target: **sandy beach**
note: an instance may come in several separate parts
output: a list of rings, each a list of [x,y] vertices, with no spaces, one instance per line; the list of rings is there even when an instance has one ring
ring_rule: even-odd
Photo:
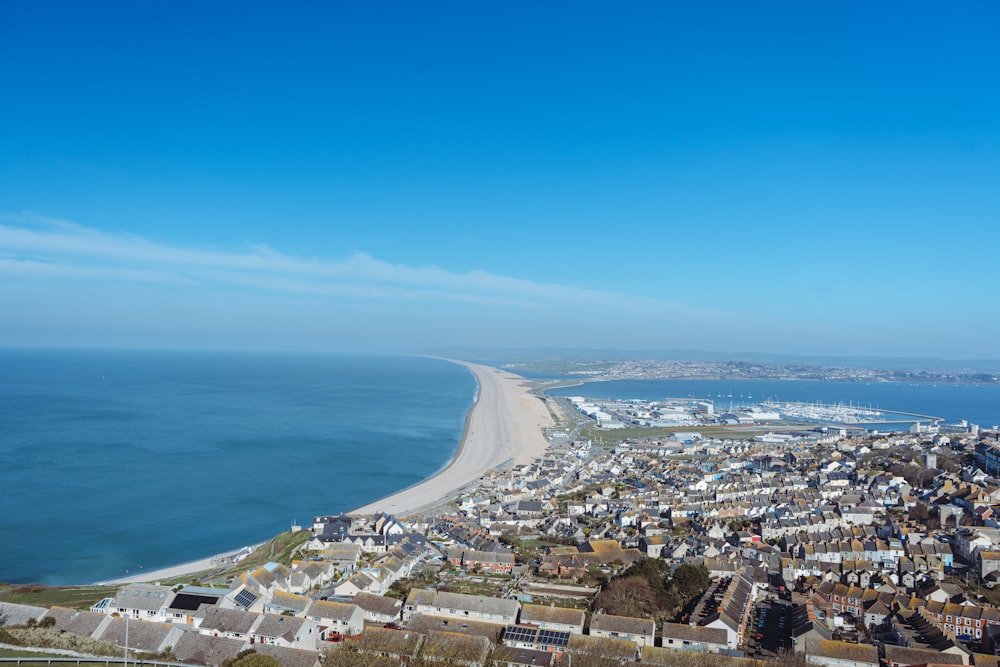
[[[404,516],[439,504],[457,494],[461,489],[478,480],[486,472],[507,462],[528,463],[544,455],[548,445],[541,428],[553,425],[552,417],[541,399],[530,394],[523,378],[496,368],[448,359],[467,368],[475,375],[478,385],[477,401],[468,415],[464,434],[455,457],[446,468],[425,481],[387,497],[353,510],[352,514],[383,512]]]
[[[107,581],[96,582],[97,585],[164,581],[183,576],[213,569],[215,560],[211,557],[175,566],[147,572],[142,571],[138,574],[128,576]]]
[[[134,583],[145,583],[163,581],[216,569],[223,565],[217,560],[220,556],[213,556],[184,563],[179,565],[148,571],[142,571],[123,577],[105,581],[97,582],[96,585]],[[267,542],[249,546],[254,550],[266,544]],[[233,556],[230,554],[221,554],[223,558]]]
[[[548,444],[541,429],[553,424],[552,417],[541,399],[530,394],[523,378],[492,367],[447,359],[469,369],[477,379],[478,389],[476,402],[467,417],[464,433],[455,458],[437,474],[411,487],[353,510],[351,514],[384,512],[402,516],[439,505],[456,495],[463,488],[477,481],[485,473],[506,463],[528,463],[544,455]],[[167,568],[135,574],[103,583],[128,583],[163,581],[213,569],[215,560],[211,557]]]

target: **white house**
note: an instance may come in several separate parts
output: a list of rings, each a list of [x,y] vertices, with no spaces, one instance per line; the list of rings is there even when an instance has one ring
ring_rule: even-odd
[[[646,619],[605,614],[596,614],[592,617],[589,632],[591,636],[628,640],[635,642],[639,648],[655,645],[655,622],[651,619]]]
[[[315,651],[320,634],[318,625],[312,619],[272,614],[264,614],[251,631],[251,643]]]
[[[331,601],[317,601],[309,609],[308,618],[320,628],[320,638],[327,641],[332,635],[351,636],[362,634],[364,630],[364,613],[361,607],[355,604]]]

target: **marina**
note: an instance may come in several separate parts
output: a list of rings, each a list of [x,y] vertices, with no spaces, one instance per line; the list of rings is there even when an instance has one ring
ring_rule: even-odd
[[[663,396],[682,396],[693,402],[711,401],[715,414],[738,414],[749,408],[757,408],[759,413],[774,413],[779,411],[763,406],[776,404],[797,406],[803,410],[813,411],[818,406],[844,406],[847,410],[826,410],[828,423],[846,423],[859,426],[871,424],[873,428],[882,428],[891,424],[955,424],[963,420],[988,428],[1000,422],[997,407],[1000,403],[1000,384],[944,384],[888,382],[748,380],[737,383],[723,380],[702,380],[650,379],[646,380],[616,380],[587,383],[570,388],[550,389],[547,394],[561,396],[585,396],[606,401],[625,398],[652,402],[663,401]],[[852,406],[855,411],[881,412],[882,416],[873,416],[865,412],[849,421]],[[746,400],[750,394],[757,400]]]
[[[841,403],[833,404],[818,402],[785,402],[767,401],[762,404],[766,408],[775,410],[785,418],[804,419],[812,421],[825,421],[850,424],[882,422],[886,414],[879,410]]]
[[[606,429],[645,427],[660,428],[702,426],[717,424],[772,424],[782,422],[804,422],[878,429],[894,425],[910,425],[914,428],[940,427],[946,420],[942,417],[906,411],[859,406],[853,403],[812,401],[780,401],[770,400],[755,404],[729,405],[727,409],[718,409],[712,399],[666,398],[656,401],[645,401],[634,399],[608,400],[575,396],[568,398],[575,408],[595,421],[599,427]]]

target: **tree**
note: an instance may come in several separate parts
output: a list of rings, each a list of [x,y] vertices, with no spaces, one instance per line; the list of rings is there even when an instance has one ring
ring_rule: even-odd
[[[922,487],[928,485],[934,479],[935,475],[934,471],[913,463],[897,464],[890,467],[889,470],[893,475],[903,477],[912,487]]]
[[[912,521],[923,523],[930,518],[930,510],[926,504],[918,502],[908,512],[908,518]]]
[[[273,657],[259,654],[252,649],[247,649],[237,654],[236,658],[228,658],[221,663],[221,667],[281,667],[279,661]]]
[[[324,667],[399,667],[401,660],[411,663],[423,639],[423,635],[415,632],[402,633],[397,631],[369,628],[360,638],[338,643],[330,647],[324,654]]]
[[[675,569],[670,581],[670,585],[682,598],[689,599],[700,595],[708,588],[710,581],[710,573],[704,565],[682,564]]]
[[[399,659],[359,650],[350,644],[342,648],[329,650],[324,653],[323,663],[325,667],[398,667],[401,661]]]
[[[607,582],[607,575],[599,566],[591,564],[589,565],[584,573],[580,578],[581,583],[584,583],[590,585],[601,585]]]
[[[641,575],[612,579],[596,597],[594,603],[595,609],[602,609],[607,613],[615,615],[632,616],[644,616],[656,614],[660,607],[657,593],[650,585],[649,581]]]
[[[652,588],[662,587],[666,579],[670,573],[670,565],[666,560],[653,558],[646,558],[634,564],[623,573],[622,576],[641,576],[648,580]]]
[[[446,632],[432,632],[427,637],[421,648],[419,655],[409,663],[413,667],[457,667],[475,664],[488,664],[488,657],[492,649],[491,641],[485,637]]]

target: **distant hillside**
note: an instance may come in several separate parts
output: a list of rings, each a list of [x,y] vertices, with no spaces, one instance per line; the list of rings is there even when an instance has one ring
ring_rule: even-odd
[[[546,347],[522,348],[441,347],[411,351],[415,353],[451,357],[487,363],[538,363],[565,361],[618,361],[631,360],[722,361],[829,367],[861,368],[904,371],[967,374],[977,373],[1000,374],[1000,360],[945,359],[941,358],[785,355],[769,353],[741,352],[736,353],[700,350],[628,350],[608,348],[580,349],[566,349]]]

